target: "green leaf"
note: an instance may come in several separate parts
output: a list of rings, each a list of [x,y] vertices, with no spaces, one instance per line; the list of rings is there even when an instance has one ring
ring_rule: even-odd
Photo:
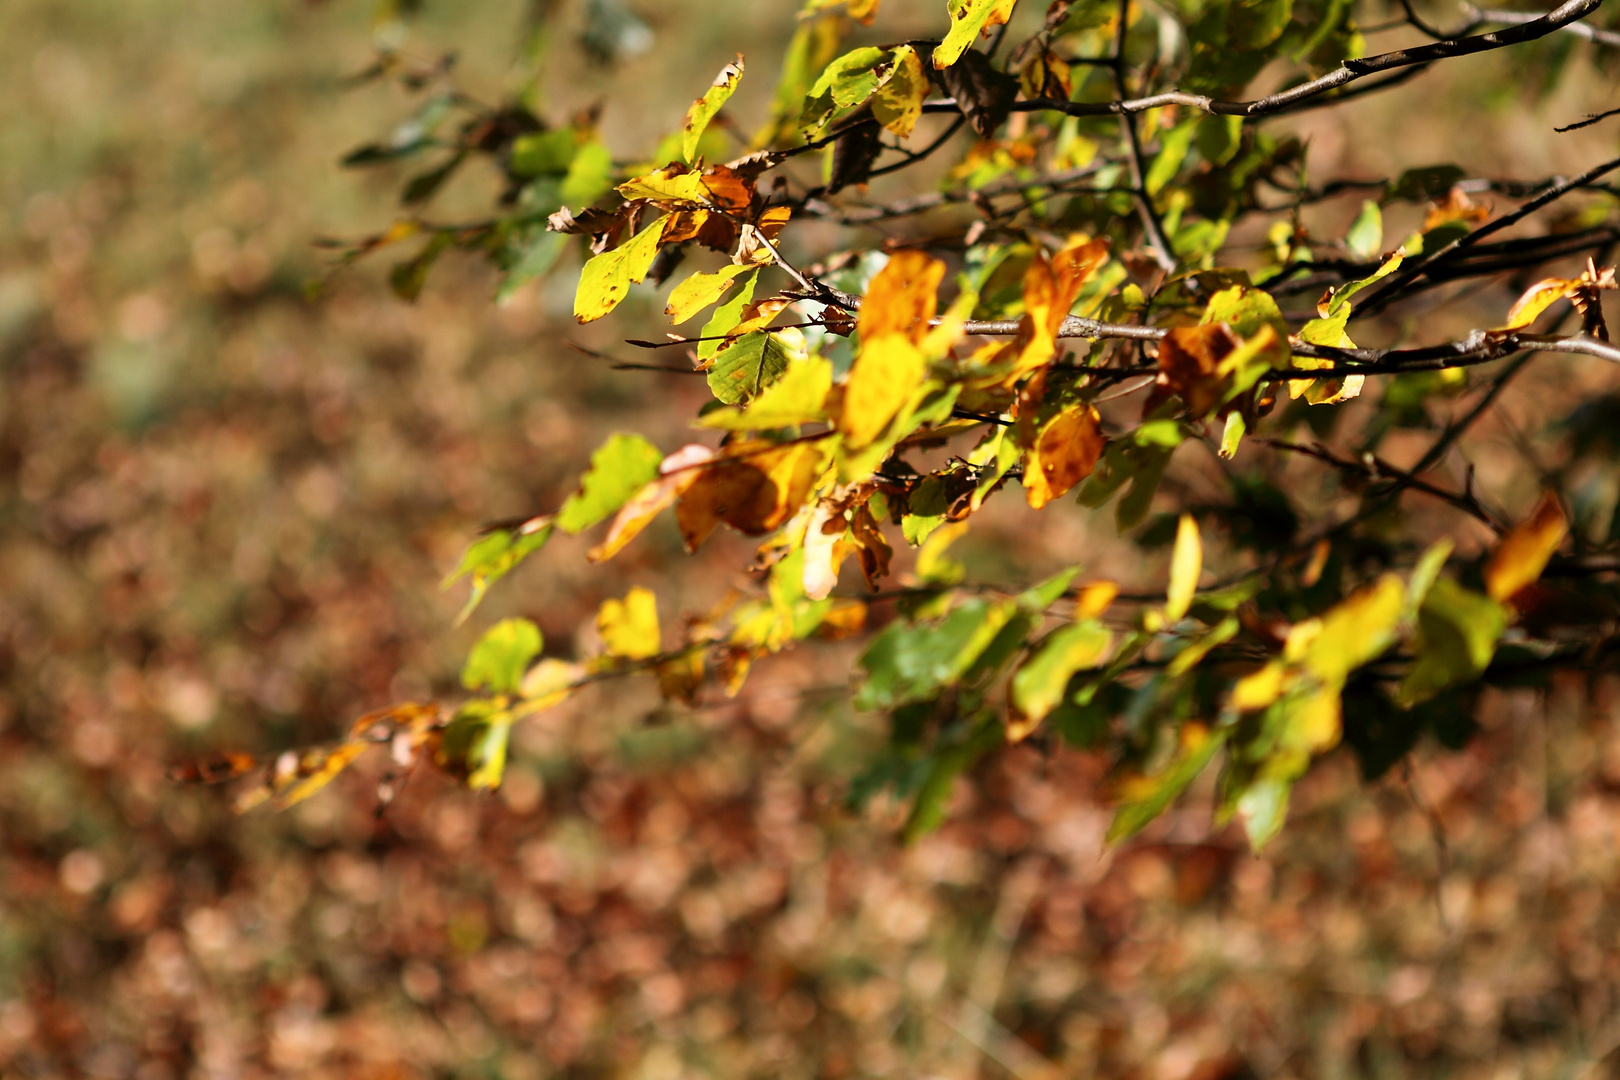
[[[638,434],[613,434],[592,456],[590,467],[582,478],[579,490],[566,500],[556,516],[556,525],[567,533],[576,534],[616,513],[633,495],[658,476],[658,469],[663,456],[656,446]]]
[[[513,175],[526,178],[548,175],[567,175],[580,146],[575,128],[566,127],[544,132],[522,135],[513,140],[507,167]]]
[[[933,50],[933,65],[937,70],[953,65],[987,27],[1006,23],[1018,0],[947,0],[947,10],[952,22],[944,41]]]
[[[458,625],[466,619],[481,601],[489,585],[503,577],[547,542],[554,528],[553,519],[549,516],[532,519],[514,528],[496,531],[475,541],[469,545],[456,569],[443,581],[441,588],[448,588],[463,576],[470,577],[471,591],[468,600],[456,620]]]
[[[1367,200],[1346,234],[1345,243],[1350,252],[1359,258],[1369,261],[1378,257],[1381,252],[1383,237],[1382,215],[1377,203]]]
[[[438,756],[441,763],[454,773],[464,774],[467,786],[474,789],[493,789],[499,786],[503,778],[507,757],[510,731],[515,718],[511,712],[486,699],[476,699],[463,703],[446,727]]]
[[[461,673],[463,687],[473,691],[486,690],[493,694],[514,695],[520,692],[525,670],[542,649],[542,637],[537,625],[523,618],[508,618],[491,627],[472,649]]]
[[[1035,613],[1043,613],[1066,592],[1081,569],[1077,566],[1065,569],[1020,594],[1016,601],[1023,610]]]
[[[684,159],[689,163],[694,161],[698,144],[707,125],[734,93],[744,69],[743,55],[738,54],[735,61],[725,66],[702,97],[696,100],[689,109],[684,123],[682,137],[682,151]]]
[[[643,280],[656,257],[665,219],[660,217],[619,247],[594,256],[584,265],[576,293],[573,314],[577,322],[584,323],[596,320],[611,312],[627,295],[630,284]]]
[[[796,343],[789,339],[787,332],[767,331],[754,331],[744,335],[716,354],[707,374],[708,385],[716,398],[729,405],[736,405],[755,397],[783,376],[794,356]],[[802,334],[797,334],[797,344],[803,344]]]
[[[1003,741],[997,724],[982,723],[964,743],[935,754],[919,789],[903,832],[903,842],[910,843],[935,830],[944,822],[955,780],[980,757]]]
[[[1490,663],[1507,621],[1502,605],[1486,596],[1466,589],[1447,578],[1440,578],[1430,587],[1419,611],[1419,631],[1414,646],[1416,660],[1397,690],[1397,703],[1407,707],[1427,700],[1443,690],[1479,678]]]
[[[1240,336],[1246,339],[1254,337],[1263,326],[1270,326],[1286,337],[1287,324],[1274,298],[1262,289],[1238,285],[1214,293],[1201,320],[1201,324],[1226,323]]]
[[[756,269],[738,279],[739,285],[729,300],[717,307],[699,336],[706,339],[697,343],[697,353],[699,361],[706,361],[715,356],[725,343],[721,338],[739,325],[745,312],[752,302],[759,275]]]
[[[892,69],[884,64],[890,57],[890,50],[868,45],[852,50],[829,63],[810,91],[804,112],[800,120],[801,130],[808,135],[819,131],[838,111],[862,104],[881,86]]]
[[[1195,118],[1184,122],[1164,133],[1160,138],[1160,149],[1149,168],[1144,180],[1144,186],[1149,195],[1157,196],[1176,175],[1186,158],[1201,119]]]
[[[600,139],[593,139],[577,149],[559,189],[559,199],[564,205],[588,207],[607,193],[613,186],[614,168],[610,149]]]
[[[1095,620],[1087,620],[1062,627],[1047,636],[1030,658],[1022,665],[1014,676],[1011,689],[1012,702],[1021,714],[1033,721],[1040,721],[1062,702],[1069,679],[1075,672],[1098,666],[1106,656],[1113,642],[1113,634]]]
[[[978,659],[1018,608],[1011,602],[993,602],[974,598],[952,611],[938,626],[894,623],[875,639],[857,663],[869,676],[856,697],[856,707],[867,711],[893,707],[910,701],[927,699],[953,683]]]
[[[826,419],[824,404],[832,386],[833,374],[831,361],[819,356],[811,356],[802,360],[789,362],[780,378],[768,387],[744,409],[735,407],[717,409],[701,416],[698,426],[734,431],[751,430],[757,431],[799,425]],[[721,354],[722,361],[731,349]]]
[[[1177,750],[1170,761],[1152,773],[1127,778],[1117,788],[1119,805],[1106,837],[1108,842],[1113,843],[1132,836],[1161,814],[1191,783],[1209,762],[1228,736],[1225,730],[1212,731],[1202,724],[1190,723],[1181,728]]]
[[[394,266],[389,275],[390,285],[395,294],[407,302],[413,302],[418,298],[428,275],[442,253],[452,245],[452,236],[444,231],[434,234],[415,256]]]
[[[836,55],[845,20],[836,14],[801,20],[781,62],[781,72],[774,96],[769,120],[753,139],[752,148],[758,150],[778,145],[792,138],[805,107],[805,100],[813,79]]]

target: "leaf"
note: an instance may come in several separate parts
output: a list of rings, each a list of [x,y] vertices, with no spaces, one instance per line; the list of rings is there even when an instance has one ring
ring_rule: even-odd
[[[622,600],[611,598],[603,602],[596,617],[596,626],[609,655],[631,660],[644,659],[658,655],[662,647],[655,594],[643,587],[633,587]]]
[[[513,528],[494,531],[470,544],[457,567],[442,583],[441,588],[447,588],[462,577],[470,577],[471,590],[468,600],[455,621],[459,626],[478,605],[490,585],[510,572],[529,555],[543,547],[551,535],[554,525],[553,518],[549,515],[530,519]]]
[[[718,409],[703,415],[696,423],[702,427],[736,431],[753,430],[757,431],[799,425],[826,419],[825,403],[832,386],[833,368],[831,361],[819,356],[810,356],[801,360],[789,361],[780,378],[765,389],[745,409],[733,407]]]
[[[938,626],[894,622],[872,642],[857,663],[869,676],[856,696],[855,707],[867,711],[894,707],[912,701],[928,699],[957,680],[981,655],[1017,610],[1016,604],[973,598],[951,612]]]
[[[326,786],[372,746],[369,742],[352,740],[330,748],[318,748],[306,751],[295,758],[291,768],[284,770],[279,761],[266,793],[273,796],[276,809],[286,809],[308,798]],[[263,798],[256,793],[247,803],[238,803],[238,810],[244,809]]]
[[[1502,605],[1491,598],[1466,589],[1447,578],[1439,578],[1429,590],[1419,613],[1419,631],[1414,647],[1417,658],[1397,690],[1397,700],[1404,708],[1424,701],[1449,687],[1477,679],[1489,664],[1508,619]]]
[[[390,288],[399,298],[408,302],[414,302],[419,296],[428,275],[442,253],[452,245],[452,235],[447,232],[436,232],[415,256],[394,266],[389,275]]]
[[[1154,773],[1130,776],[1116,784],[1115,797],[1119,805],[1106,836],[1107,843],[1115,843],[1134,835],[1163,812],[1192,782],[1210,761],[1228,736],[1225,730],[1212,731],[1201,723],[1187,723],[1180,729],[1175,756]]]
[[[683,126],[682,143],[682,155],[688,163],[693,162],[699,141],[708,124],[734,93],[744,69],[744,58],[738,53],[735,61],[723,67],[711,86],[689,109]]]
[[[562,204],[588,207],[612,189],[615,172],[610,149],[599,139],[593,138],[577,149],[558,191],[558,197]]]
[[[694,551],[722,521],[746,535],[763,535],[784,523],[804,504],[821,472],[825,450],[820,439],[774,445],[767,443],[742,444],[729,455],[704,465],[677,501],[676,516],[688,551]]]
[[[757,150],[782,145],[796,134],[805,105],[805,99],[815,77],[836,56],[845,20],[833,15],[800,20],[784,56],[768,122],[754,137],[752,147]]]
[[[709,201],[709,191],[703,181],[703,175],[678,162],[673,162],[642,176],[637,177],[618,185],[617,191],[627,200],[651,200],[665,204],[689,204],[706,205]]]
[[[921,351],[905,335],[890,332],[868,338],[863,335],[861,352],[856,359],[842,393],[842,403],[837,425],[847,446],[857,449],[874,443],[923,384],[926,374],[926,361]]]
[[[697,354],[700,361],[712,359],[725,343],[721,338],[731,333],[741,322],[745,311],[750,307],[759,276],[757,268],[739,277],[739,287],[731,297],[716,308],[713,314],[703,327],[700,336],[708,340],[700,341],[697,346]]]
[[[1191,514],[1183,513],[1179,520],[1171,559],[1170,576],[1164,613],[1166,620],[1173,623],[1186,615],[1196,591],[1202,567],[1202,545],[1197,523]]]
[[[737,276],[750,272],[753,268],[743,265],[730,264],[712,273],[696,272],[683,281],[671,292],[665,312],[676,325],[685,322],[718,300],[730,287]]]
[[[890,50],[868,45],[848,52],[829,63],[810,90],[804,112],[800,119],[800,130],[807,136],[818,133],[839,110],[853,108],[866,102],[885,80],[892,70],[888,65]]]
[[[1447,164],[1405,170],[1389,190],[1386,198],[1390,200],[1398,199],[1419,202],[1442,195],[1467,176],[1466,172],[1458,166]]]
[[[954,61],[938,74],[946,90],[955,100],[975,131],[983,138],[990,139],[1006,120],[1019,89],[1018,80],[1013,76],[996,69],[987,55],[976,51],[967,51],[958,63]],[[940,68],[939,59],[941,46],[935,49],[935,66]]]
[[[436,755],[440,765],[453,774],[463,776],[468,787],[475,790],[487,790],[499,787],[503,779],[508,753],[510,730],[516,718],[512,712],[487,700],[479,699],[465,702],[446,727]]]
[[[1549,560],[1558,549],[1568,532],[1568,524],[1556,496],[1550,491],[1546,491],[1529,516],[1513,528],[1503,539],[1485,567],[1484,573],[1487,593],[1494,601],[1507,602],[1521,589],[1539,579]]]
[[[795,357],[804,357],[803,334],[795,328],[779,331],[755,331],[744,335],[717,353],[706,375],[709,388],[716,398],[729,405],[736,405],[755,397],[781,377]]]
[[[1329,686],[1340,687],[1350,672],[1377,658],[1394,643],[1397,629],[1407,610],[1407,587],[1396,574],[1384,574],[1373,584],[1357,590],[1322,616],[1319,629],[1310,640],[1302,658],[1306,667]]]
[[[892,51],[893,68],[891,74],[874,95],[871,101],[873,115],[884,128],[901,138],[909,136],[922,112],[922,104],[931,86],[921,59],[912,45],[901,45]]]
[[[1382,215],[1376,202],[1369,200],[1363,202],[1361,210],[1351,225],[1345,237],[1345,247],[1356,257],[1369,261],[1378,257],[1381,252],[1383,237]]]
[[[947,10],[951,20],[951,26],[944,40],[934,49],[932,62],[935,69],[945,69],[956,63],[979,35],[990,27],[1007,22],[1018,0],[947,0]]]
[[[542,649],[542,636],[537,626],[527,618],[508,618],[492,626],[472,649],[461,673],[462,686],[471,691],[487,690],[496,695],[513,695],[520,691],[525,670]]]
[[[658,448],[640,435],[619,433],[613,435],[593,453],[590,467],[582,478],[579,490],[566,500],[556,516],[557,527],[570,534],[576,534],[616,513],[633,495],[659,475],[659,467],[663,457]]]
[[[1023,479],[1027,503],[1032,509],[1039,509],[1067,492],[1093,472],[1104,448],[1098,411],[1089,404],[1076,404],[1061,409],[1041,426],[1028,452]]]
[[[1009,738],[1014,742],[1028,736],[1063,699],[1070,676],[1081,670],[1096,667],[1102,663],[1112,645],[1114,635],[1095,620],[1085,620],[1062,627],[1046,637],[1039,647],[1014,675],[1011,686],[1011,701],[1018,713],[1009,727]]]
[[[978,727],[965,743],[950,748],[934,756],[917,794],[903,831],[903,841],[909,844],[936,829],[944,822],[955,780],[979,758],[1001,741],[999,732],[993,725],[985,724]]]
[[[945,263],[914,249],[904,249],[893,254],[871,282],[859,310],[858,327],[862,341],[866,342],[888,334],[900,334],[913,343],[921,342],[937,309],[937,292],[945,272]]]
[[[713,458],[713,450],[698,444],[690,444],[669,455],[660,464],[657,478],[649,482],[620,508],[604,540],[588,552],[588,561],[599,562],[611,558],[644,529],[656,515],[674,504],[681,494],[697,480],[700,474],[697,466]]]
[[[576,322],[585,323],[601,318],[613,310],[627,294],[629,285],[644,279],[656,256],[665,221],[661,218],[644,228],[625,244],[592,257],[583,267],[574,302],[574,315]]]
[[[1211,297],[1200,324],[1225,323],[1241,337],[1247,339],[1257,334],[1263,326],[1270,326],[1287,336],[1287,324],[1274,298],[1262,289],[1239,285],[1235,285],[1216,293]]]

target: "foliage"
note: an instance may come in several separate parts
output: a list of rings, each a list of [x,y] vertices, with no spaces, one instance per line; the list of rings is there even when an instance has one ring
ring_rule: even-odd
[[[948,0],[937,40],[843,46],[851,16],[870,23],[879,5],[810,2],[781,67],[771,116],[744,152],[726,161],[730,100],[749,69],[729,62],[648,159],[615,162],[588,115],[554,128],[522,102],[471,116],[446,157],[406,185],[403,203],[420,206],[473,154],[496,161],[509,186],[502,213],[486,225],[439,227],[413,216],[353,248],[352,257],[425,236],[392,281],[414,300],[434,260],[452,246],[486,251],[503,273],[502,296],[558,265],[571,235],[583,250],[572,312],[580,324],[601,320],[651,285],[674,281],[664,310],[677,326],[710,312],[699,334],[634,345],[684,348],[715,399],[694,421],[720,438],[663,453],[638,435],[613,435],[562,507],[473,542],[455,575],[472,579],[468,609],[552,534],[607,526],[590,559],[612,559],[666,509],[693,551],[722,525],[760,540],[755,595],[734,595],[667,636],[652,593],[637,588],[597,614],[601,653],[577,663],[547,656],[533,623],[507,619],[481,637],[462,676],[473,697],[454,709],[410,705],[369,725],[476,788],[499,785],[511,725],[600,680],[651,673],[670,699],[690,701],[706,681],[736,695],[754,663],[814,638],[875,631],[858,658],[853,706],[891,716],[892,745],[863,791],[889,781],[911,801],[908,837],[943,821],[955,777],[1007,742],[1067,740],[1108,755],[1116,840],[1146,827],[1214,764],[1217,820],[1239,819],[1257,849],[1283,828],[1293,785],[1358,723],[1351,707],[1415,732],[1431,703],[1588,664],[1608,622],[1559,607],[1541,576],[1552,565],[1612,615],[1604,540],[1574,539],[1557,482],[1516,525],[1467,483],[1458,490],[1428,476],[1533,355],[1558,352],[1615,360],[1601,312],[1612,269],[1534,279],[1533,270],[1563,257],[1604,255],[1619,238],[1602,163],[1573,179],[1488,182],[1451,165],[1421,165],[1389,180],[1312,183],[1306,147],[1267,121],[1399,86],[1439,61],[1582,30],[1599,0],[1578,0],[1520,22],[1490,12],[1450,37],[1406,11],[1431,43],[1373,54],[1360,4],[1222,0],[1184,11],[1091,0],[1055,0],[1042,15],[1007,0]],[[1150,549],[1174,535],[1163,586],[1144,596],[1074,568],[1035,587],[963,581],[942,552],[1012,480],[1035,511],[1074,497]],[[1453,304],[1473,282],[1509,271],[1524,276],[1522,295],[1494,324],[1442,342],[1399,320],[1434,293]],[[1445,425],[1409,470],[1385,462],[1379,443],[1476,377],[1486,390],[1477,408]],[[1351,513],[1273,489],[1264,516],[1244,504],[1290,454],[1315,459],[1356,503]],[[364,733],[270,777],[259,793],[290,803],[327,781],[364,748]],[[1463,558],[1400,520],[1407,499],[1437,500],[1482,528]],[[1231,500],[1202,506],[1163,483],[1170,467],[1206,450],[1225,464]],[[896,540],[921,550],[902,586],[864,600],[834,592],[850,555],[872,591],[897,568]],[[937,189],[871,204],[861,200],[886,175],[929,176],[924,161],[956,152]],[[1589,200],[1576,224],[1538,235],[1497,236],[1563,199]],[[922,221],[876,248],[812,225],[910,220]],[[1286,440],[1292,428],[1330,429],[1358,421],[1348,453]],[[1348,194],[1353,221],[1328,234],[1307,211]],[[1560,303],[1582,319],[1572,335],[1530,332]],[[1424,207],[1420,226],[1387,250],[1385,220],[1407,217],[1405,203]],[[352,153],[355,165],[419,154],[426,141]],[[1370,773],[1387,765],[1388,747],[1350,738]],[[1262,71],[1281,68],[1281,89],[1242,100]],[[1501,214],[1474,197],[1488,191],[1520,203]]]

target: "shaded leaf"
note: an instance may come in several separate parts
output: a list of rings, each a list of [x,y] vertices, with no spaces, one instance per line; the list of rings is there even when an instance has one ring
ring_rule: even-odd
[[[948,47],[944,44],[934,49],[935,68],[943,68],[938,75],[947,92],[953,97],[975,131],[983,138],[990,139],[1006,120],[1019,89],[1018,80],[1013,76],[995,69],[989,57],[983,53],[970,50],[963,54],[958,62],[954,59],[943,66],[940,61],[941,52]],[[977,0],[966,0],[970,5]]]
[[[1009,725],[1009,739],[1017,741],[1027,736],[1062,702],[1069,679],[1075,672],[1101,665],[1113,643],[1113,634],[1092,618],[1062,627],[1048,635],[1014,675],[1011,686],[1011,702],[1018,713]]]

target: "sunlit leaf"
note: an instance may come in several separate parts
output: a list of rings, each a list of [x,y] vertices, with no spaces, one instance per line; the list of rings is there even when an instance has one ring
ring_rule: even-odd
[[[441,587],[445,589],[463,577],[470,578],[471,591],[467,602],[457,619],[458,623],[465,620],[478,605],[490,585],[510,572],[529,555],[543,547],[551,535],[554,525],[552,516],[531,518],[514,527],[496,530],[469,545],[456,569],[446,577]]]
[[[693,162],[699,141],[708,124],[734,93],[744,69],[743,55],[738,54],[734,62],[726,65],[716,77],[712,85],[689,109],[683,126],[682,139],[682,155],[688,163]]]
[[[1189,514],[1182,514],[1179,520],[1171,561],[1169,583],[1164,611],[1166,619],[1172,622],[1179,620],[1187,613],[1196,590],[1202,567],[1202,544],[1196,520]]]
[[[579,490],[566,500],[556,516],[557,527],[570,534],[576,534],[616,513],[631,497],[658,476],[663,455],[655,446],[639,435],[619,433],[612,436],[592,455],[590,467],[582,478]]]
[[[609,655],[626,659],[642,659],[657,655],[662,647],[655,595],[645,588],[635,587],[630,590],[622,600],[611,598],[603,602],[595,619],[598,632]]]
[[[677,324],[685,322],[718,300],[730,287],[734,279],[753,268],[743,265],[729,264],[712,273],[695,272],[678,285],[670,295],[665,313]]]
[[[658,468],[658,475],[628,499],[618,511],[604,540],[588,552],[589,561],[596,562],[611,558],[636,536],[663,510],[673,505],[682,493],[698,479],[701,471],[696,467],[713,458],[713,451],[703,445],[689,444],[663,459]]]
[[[1179,732],[1177,749],[1172,759],[1153,773],[1130,776],[1116,783],[1115,797],[1118,807],[1107,834],[1108,842],[1113,843],[1132,836],[1165,811],[1203,770],[1228,736],[1225,730],[1212,731],[1202,723],[1187,723]]]
[[[932,62],[936,69],[946,68],[955,63],[981,33],[991,27],[1007,22],[1018,0],[947,0],[947,8],[951,21],[950,29],[942,42],[934,49]]]
[[[862,346],[843,391],[838,426],[850,448],[859,448],[873,443],[922,384],[926,375],[926,363],[922,352],[904,335],[892,332],[863,338]]]
[[[1504,607],[1491,597],[1468,590],[1447,578],[1439,578],[1429,590],[1419,611],[1419,631],[1414,644],[1416,659],[1397,690],[1397,701],[1404,707],[1427,700],[1446,688],[1478,678],[1489,664],[1508,619]]]
[[[473,647],[461,672],[461,682],[469,691],[485,690],[493,694],[513,695],[521,689],[524,673],[530,663],[542,650],[542,637],[538,627],[528,619],[508,618],[492,626]]]
[[[665,221],[661,218],[644,228],[625,244],[592,257],[583,268],[574,303],[574,316],[577,322],[584,323],[599,319],[613,310],[627,294],[630,285],[644,279],[656,256]]]
[[[1113,641],[1113,634],[1092,619],[1061,627],[1048,636],[1017,671],[1011,683],[1011,700],[1018,714],[1009,730],[1009,737],[1015,740],[1025,737],[1062,701],[1070,676],[1077,671],[1098,666],[1106,657]]]
[[[745,334],[716,354],[707,374],[708,384],[715,397],[728,405],[736,405],[754,398],[780,378],[794,361],[804,362],[803,334],[796,329],[790,328],[780,331],[756,331]]]
[[[1061,409],[1041,426],[1027,454],[1023,482],[1028,506],[1038,509],[1064,494],[1092,473],[1104,448],[1099,415],[1094,406],[1077,404]]]
[[[789,359],[777,380],[766,387],[745,409],[733,407],[714,410],[703,415],[698,422],[700,426],[725,430],[761,430],[798,425],[826,419],[825,404],[833,382],[832,363],[819,355],[798,360]]]
[[[878,88],[871,101],[872,112],[877,121],[894,134],[902,138],[908,137],[922,113],[922,104],[931,87],[922,62],[913,46],[902,45],[893,50],[891,58],[893,68],[885,82]]]

